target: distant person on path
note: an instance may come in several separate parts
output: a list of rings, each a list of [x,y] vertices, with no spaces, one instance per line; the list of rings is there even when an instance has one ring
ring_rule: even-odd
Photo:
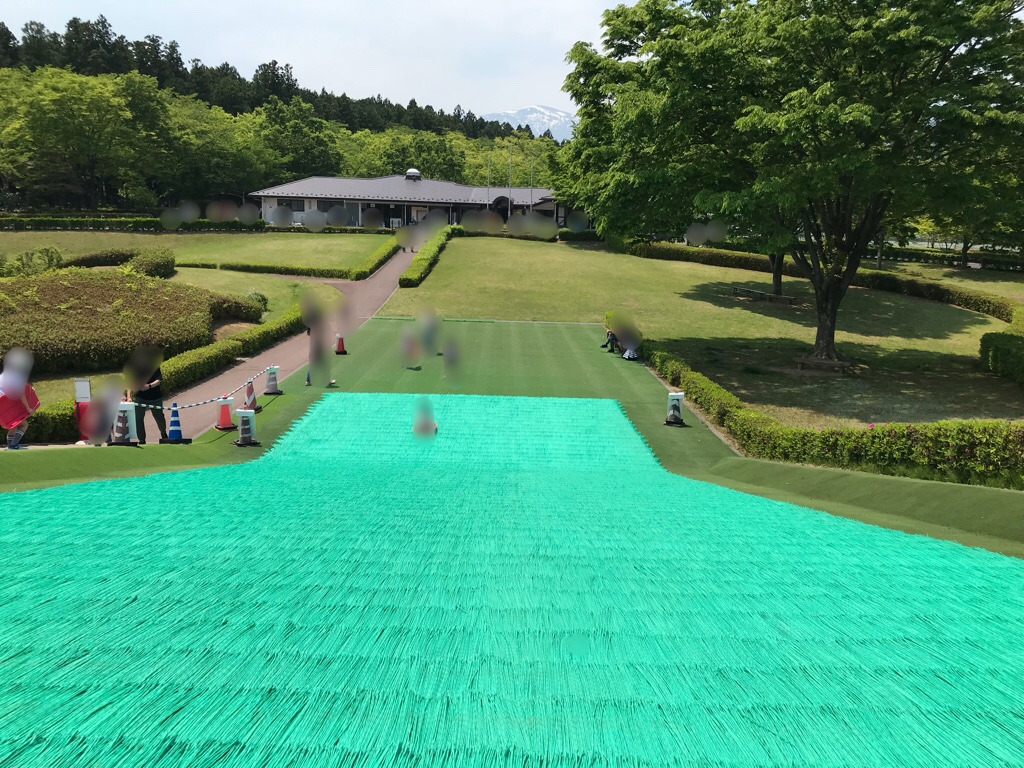
[[[146,444],[145,416],[147,412],[151,413],[159,431],[161,439],[167,439],[166,419],[162,409],[163,402],[162,377],[160,366],[162,359],[162,351],[155,347],[138,348],[128,366],[129,383],[132,388],[131,399],[135,402],[136,426],[139,443]]]
[[[29,418],[37,409],[38,401],[29,383],[29,378],[33,361],[31,353],[24,349],[13,348],[4,356],[3,370],[0,374],[0,397],[7,401],[7,405],[18,409],[23,417],[13,423],[8,422],[5,426],[8,430],[5,447],[10,451],[25,448],[19,444],[28,427]]]
[[[319,304],[315,295],[306,292],[301,299],[302,315],[310,341],[309,350],[309,367],[307,371],[306,386],[312,386],[315,378],[318,386],[334,387],[337,381],[329,379],[328,336],[327,309]]]

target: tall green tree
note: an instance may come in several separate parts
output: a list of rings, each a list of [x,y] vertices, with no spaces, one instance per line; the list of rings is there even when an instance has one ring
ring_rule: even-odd
[[[265,105],[252,113],[252,120],[257,132],[268,145],[283,157],[286,174],[292,178],[316,175],[334,175],[338,172],[341,161],[337,146],[327,122],[315,116],[312,106],[296,96],[286,103],[272,96]]]
[[[23,163],[14,170],[34,198],[48,198],[65,203],[74,203],[94,208],[111,199],[120,185],[119,178],[130,173],[138,162],[136,136],[130,124],[132,115],[115,78],[108,76],[92,78],[53,68],[44,68],[34,73],[12,120],[5,133],[15,154],[23,158]]]
[[[978,178],[1001,153],[1018,151],[1024,104],[1024,33],[1017,17],[1021,0],[760,0],[756,4],[738,0],[641,0],[632,8],[620,7],[604,14],[604,52],[579,43],[568,55],[574,68],[565,87],[579,106],[580,123],[563,159],[565,193],[591,206],[603,225],[631,234],[681,226],[694,217],[722,216],[755,225],[776,248],[787,241],[797,266],[814,288],[818,322],[814,355],[836,360],[835,335],[839,307],[864,257],[892,211],[900,219],[938,206],[938,199],[966,178]],[[970,156],[971,164],[952,162],[957,156]]]

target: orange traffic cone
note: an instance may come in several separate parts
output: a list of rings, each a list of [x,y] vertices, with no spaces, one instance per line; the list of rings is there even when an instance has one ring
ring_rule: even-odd
[[[346,355],[348,354],[345,348],[344,339],[342,335],[338,334],[336,337],[336,346],[335,355]]]
[[[257,404],[253,382],[251,379],[247,382],[243,410],[252,410],[256,413],[260,413],[263,407]]]
[[[214,426],[217,431],[234,431],[238,427],[233,423],[230,409],[233,399],[223,395],[217,402],[219,409],[218,423]]]

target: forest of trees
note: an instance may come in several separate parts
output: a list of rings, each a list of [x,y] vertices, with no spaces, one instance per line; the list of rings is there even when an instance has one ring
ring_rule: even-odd
[[[227,63],[213,69],[196,61],[186,70],[176,44],[152,37],[132,42],[114,34],[102,16],[93,23],[72,18],[62,36],[34,22],[25,25],[20,41],[0,22],[0,210],[90,210],[94,209],[147,210],[185,200],[236,199],[265,186],[311,175],[379,176],[400,173],[414,165],[428,178],[484,185],[489,177],[496,187],[509,183],[510,155],[512,184],[550,186],[558,144],[549,135],[535,137],[530,129],[483,121],[457,107],[452,115],[410,102],[406,108],[380,98],[359,100],[299,88],[289,68],[273,62],[260,66],[250,82]]]
[[[101,15],[94,21],[71,18],[62,35],[33,20],[22,27],[20,40],[4,23],[0,21],[0,67],[26,67],[31,70],[43,67],[66,68],[83,75],[125,74],[135,71],[155,78],[159,86],[184,96],[192,95],[233,115],[248,112],[267,103],[273,96],[286,102],[297,96],[312,106],[316,117],[343,124],[351,131],[367,130],[382,131],[396,126],[438,133],[457,131],[471,138],[494,138],[508,136],[517,130],[531,132],[530,127],[485,120],[457,105],[450,114],[427,105],[421,107],[413,99],[405,107],[378,96],[360,99],[300,87],[289,65],[272,61],[259,65],[251,79],[247,79],[229,62],[210,67],[195,58],[185,65],[177,41],[164,42],[160,36],[150,35],[141,40],[130,41],[122,35],[116,35],[108,21]]]

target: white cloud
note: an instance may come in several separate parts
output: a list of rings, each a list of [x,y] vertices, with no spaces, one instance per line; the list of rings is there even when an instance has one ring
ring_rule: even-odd
[[[300,83],[305,87],[348,93],[353,98],[379,94],[402,105],[412,98],[450,111],[457,103],[480,114],[538,104],[572,110],[572,103],[560,89],[567,72],[564,56],[576,40],[598,41],[601,13],[613,0],[518,0],[507,3],[466,0],[400,0],[287,3],[279,0],[238,3],[180,0],[174,4],[128,0],[49,0],[44,5],[3,1],[1,18],[17,34],[27,20],[38,20],[59,32],[73,15],[91,19],[104,14],[116,32],[136,40],[150,33],[178,41],[185,63],[195,57],[212,66],[227,60],[248,77],[260,63],[272,60],[291,64]]]

